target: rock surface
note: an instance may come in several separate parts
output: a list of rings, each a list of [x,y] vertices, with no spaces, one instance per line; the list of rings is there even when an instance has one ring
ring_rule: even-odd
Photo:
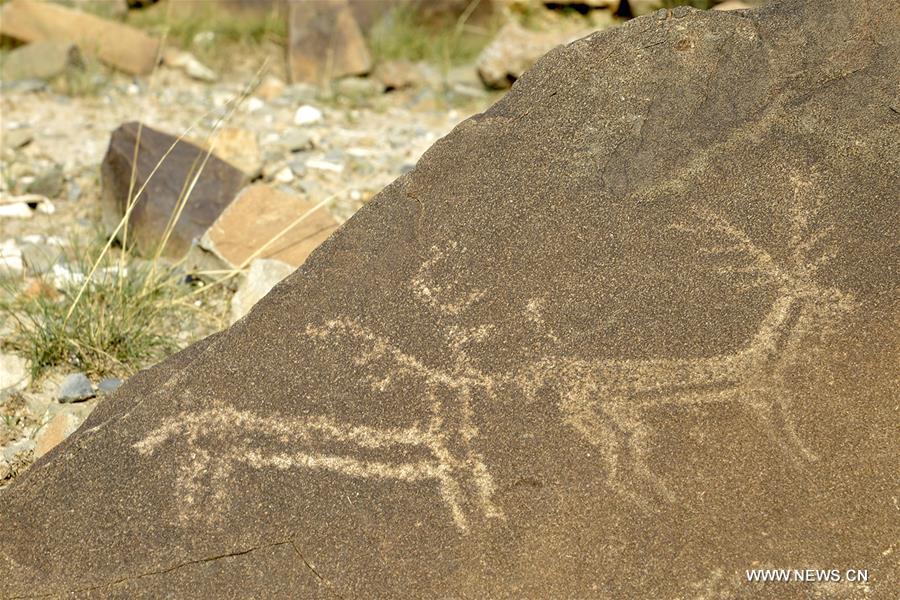
[[[190,247],[191,243],[202,235],[234,198],[246,179],[242,171],[213,155],[203,164],[208,151],[147,126],[132,122],[122,125],[113,133],[101,169],[103,188],[103,207],[106,226],[113,231],[126,211],[132,179],[132,171],[136,172],[132,194],[137,198],[129,221],[127,240],[143,253],[153,253],[163,241],[172,215],[176,213],[185,190],[192,190],[165,246],[165,255],[181,257]],[[135,146],[138,142],[137,163],[134,162]]]
[[[277,259],[295,268],[301,266],[311,252],[329,237],[338,225],[332,216],[320,207],[317,211],[316,205],[291,194],[279,191],[265,184],[255,184],[243,189],[201,238],[200,245],[211,252],[231,268],[243,268],[254,256]]]
[[[896,264],[897,114],[891,110],[898,84],[900,10],[872,0],[795,0],[744,13],[680,10],[652,14],[550,53],[489,111],[462,124],[354,217],[237,325],[136,376],[101,404],[78,432],[44,456],[0,495],[0,579],[8,596],[85,592],[95,596],[778,598],[809,597],[806,584],[746,584],[748,567],[869,568],[869,584],[829,584],[823,596],[888,598],[897,579],[895,486],[898,450],[896,431]]]

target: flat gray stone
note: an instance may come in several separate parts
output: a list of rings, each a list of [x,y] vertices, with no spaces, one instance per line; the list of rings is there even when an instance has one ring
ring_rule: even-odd
[[[94,397],[95,393],[92,383],[83,373],[74,373],[69,375],[62,381],[57,392],[57,399],[61,402],[66,403],[82,401]]]
[[[507,96],[436,143],[412,170],[377,195],[236,325],[129,379],[119,392],[103,400],[83,425],[0,493],[0,579],[6,596],[182,597],[501,598],[893,598],[898,580],[896,478],[900,468],[897,428],[897,194],[900,170],[895,104],[900,74],[900,5],[872,0],[791,0],[744,12],[660,11],[553,51],[520,78]],[[749,583],[747,568],[869,569],[869,583]]]

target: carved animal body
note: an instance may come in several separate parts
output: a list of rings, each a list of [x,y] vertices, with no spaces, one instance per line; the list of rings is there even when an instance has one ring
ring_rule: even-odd
[[[807,256],[828,234],[827,228],[810,235],[810,214],[799,210],[791,214],[791,255],[784,267],[754,243],[747,234],[708,210],[697,210],[696,224],[672,226],[682,232],[714,234],[720,241],[705,253],[742,257],[742,262],[718,267],[719,273],[740,272],[753,278],[751,287],[774,287],[777,295],[746,346],[733,353],[708,357],[588,360],[551,354],[515,372],[483,372],[472,366],[462,346],[472,340],[488,344],[492,324],[464,331],[448,329],[452,360],[448,365],[429,366],[351,318],[339,318],[307,326],[306,336],[323,339],[335,336],[351,338],[359,353],[352,358],[356,368],[368,367],[373,374],[368,378],[373,390],[385,391],[392,380],[407,377],[424,385],[430,409],[423,421],[390,429],[340,422],[327,418],[273,418],[224,407],[171,419],[134,446],[142,454],[151,453],[168,439],[183,438],[194,447],[194,463],[181,466],[178,484],[186,512],[203,515],[198,497],[225,503],[227,479],[236,462],[258,468],[329,470],[346,476],[408,482],[431,481],[458,529],[466,532],[475,518],[504,518],[503,510],[493,502],[495,486],[489,466],[478,449],[479,431],[473,400],[477,393],[487,402],[500,402],[507,391],[517,389],[531,400],[549,386],[562,391],[557,402],[563,421],[589,443],[599,447],[609,488],[649,510],[656,500],[637,490],[641,482],[661,500],[674,502],[676,495],[659,475],[650,471],[647,461],[652,433],[641,414],[656,407],[740,402],[756,413],[771,436],[793,460],[815,460],[815,454],[803,444],[793,424],[790,393],[781,372],[809,333],[825,331],[854,306],[853,299],[838,289],[819,286],[815,271],[831,257],[826,251],[813,262]],[[457,316],[484,297],[484,292],[460,292],[451,284],[435,285],[428,271],[464,249],[452,244],[446,251],[436,248],[410,283],[413,294],[432,309]],[[276,436],[286,449],[281,454],[263,455],[248,444],[249,433]],[[540,301],[532,301],[524,309],[538,333],[557,343],[560,337],[540,319]],[[227,459],[212,460],[199,439],[220,436],[232,450]],[[365,459],[366,452],[405,447],[403,459]],[[627,468],[623,453],[631,459]]]

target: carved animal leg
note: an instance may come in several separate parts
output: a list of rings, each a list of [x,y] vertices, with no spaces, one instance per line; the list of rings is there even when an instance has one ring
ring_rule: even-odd
[[[618,494],[627,498],[645,510],[655,510],[656,506],[652,499],[635,490],[633,485],[623,481],[622,475],[618,468],[620,461],[620,454],[623,444],[616,439],[621,435],[632,456],[632,466],[629,470],[635,479],[642,479],[652,484],[652,478],[647,470],[646,465],[640,452],[635,452],[635,433],[641,427],[629,409],[613,404],[600,404],[599,408],[602,412],[607,422],[612,423],[614,427],[606,427],[608,439],[616,443],[608,449],[609,455],[607,460],[611,463],[607,476],[608,485]],[[638,432],[638,439],[642,435]]]
[[[597,391],[581,389],[586,386],[579,386],[579,388],[567,391],[563,395],[560,408],[564,416],[565,423],[573,428],[588,442],[599,449],[606,472],[606,480],[609,487],[618,493],[622,492],[622,487],[619,481],[619,456],[621,447],[616,430],[611,426],[613,421],[611,416],[606,413],[603,406],[596,403],[587,402],[588,393],[592,395]],[[632,498],[640,503],[641,499]]]
[[[651,429],[639,419],[639,415],[633,413],[630,420],[632,424],[629,441],[634,463],[634,470],[645,478],[658,495],[668,502],[675,502],[676,498],[668,486],[663,476],[651,472],[647,462],[650,446]]]
[[[784,393],[780,394],[774,405],[779,413],[782,425],[782,429],[786,439],[786,445],[793,455],[798,455],[808,462],[818,461],[818,456],[805,445],[796,430],[791,403],[791,395],[785,391]]]
[[[625,434],[627,447],[631,455],[633,475],[636,481],[641,480],[647,483],[657,496],[668,502],[674,502],[676,498],[667,485],[663,477],[651,472],[647,461],[650,445],[649,440],[652,430],[641,421],[640,407],[630,405],[624,404],[611,404],[609,412],[613,417],[614,423]]]
[[[818,457],[803,444],[796,430],[791,414],[789,402],[787,399],[788,393],[785,389],[761,393],[759,399],[746,401],[751,410],[758,418],[765,429],[767,434],[786,456],[796,463],[803,461],[816,461]]]

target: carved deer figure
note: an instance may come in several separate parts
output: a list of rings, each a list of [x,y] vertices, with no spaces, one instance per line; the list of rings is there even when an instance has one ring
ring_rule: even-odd
[[[623,451],[630,455],[630,481],[643,481],[660,498],[673,501],[675,496],[660,476],[650,472],[647,462],[652,432],[641,416],[653,407],[737,402],[744,403],[757,415],[774,439],[792,459],[812,461],[817,458],[798,437],[791,412],[791,395],[782,372],[807,336],[827,331],[843,315],[854,308],[854,299],[836,288],[822,286],[817,279],[817,270],[833,256],[826,251],[812,261],[808,257],[829,233],[828,227],[810,233],[810,220],[818,210],[817,204],[809,213],[796,205],[790,216],[789,256],[782,265],[741,230],[707,209],[696,209],[696,224],[672,227],[693,234],[714,234],[720,243],[704,251],[711,255],[740,257],[740,264],[719,266],[718,273],[751,275],[753,286],[775,288],[777,296],[744,347],[733,353],[707,357],[678,359],[658,358],[639,360],[585,360],[551,356],[531,367],[529,393],[534,394],[539,382],[556,381],[564,391],[558,403],[566,423],[599,448],[606,471],[609,487],[647,508],[652,504],[648,495],[637,492],[623,474]]]

